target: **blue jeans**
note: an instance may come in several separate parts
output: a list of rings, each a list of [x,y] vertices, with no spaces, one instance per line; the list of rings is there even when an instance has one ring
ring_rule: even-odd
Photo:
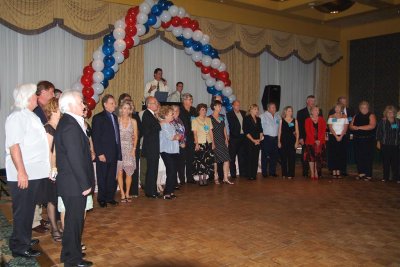
[[[264,135],[264,139],[261,144],[262,154],[261,161],[262,175],[264,176],[271,175],[276,175],[276,167],[279,155],[278,146],[278,139],[279,138],[266,135]],[[267,170],[268,168],[268,172],[267,174]]]

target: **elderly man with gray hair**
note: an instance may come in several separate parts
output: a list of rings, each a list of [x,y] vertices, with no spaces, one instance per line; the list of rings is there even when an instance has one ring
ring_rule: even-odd
[[[14,111],[7,117],[5,125],[6,141],[6,163],[7,179],[9,184],[12,196],[13,224],[13,231],[10,239],[9,246],[14,257],[20,256],[25,257],[36,257],[40,255],[40,252],[31,248],[31,246],[38,243],[38,240],[31,240],[32,232],[31,228],[33,219],[36,201],[37,193],[43,179],[48,179],[50,171],[49,152],[46,134],[45,130],[40,120],[33,112],[37,105],[36,84],[24,84],[14,89],[13,93],[14,101]]]
[[[93,263],[89,261],[83,260],[81,241],[84,223],[84,217],[87,197],[91,192],[94,185],[94,172],[91,157],[90,147],[84,124],[83,113],[84,106],[81,94],[77,91],[72,91],[68,90],[63,92],[59,100],[60,111],[63,115],[58,124],[54,139],[57,156],[56,161],[58,173],[56,181],[57,191],[61,197],[65,206],[65,224],[62,243],[61,260],[65,266],[91,266]]]

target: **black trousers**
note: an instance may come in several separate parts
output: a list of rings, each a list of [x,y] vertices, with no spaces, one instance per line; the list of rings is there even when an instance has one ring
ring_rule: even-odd
[[[282,146],[280,152],[281,150],[281,160],[282,176],[289,177],[295,177],[295,166],[296,154],[296,150],[293,143],[293,145],[290,145]]]
[[[307,162],[304,158],[304,154],[306,150],[306,145],[302,145],[301,161],[302,163],[302,173],[304,177],[307,177],[308,175],[309,169],[309,165],[308,160]]]
[[[80,263],[82,260],[82,256],[81,241],[84,224],[84,217],[87,198],[86,196],[61,196],[65,206],[65,223],[62,241],[61,262],[72,265]]]
[[[247,173],[249,178],[256,178],[258,169],[259,156],[260,150],[260,145],[254,145],[251,141],[247,139],[246,141],[247,153],[248,160],[247,161]]]
[[[187,146],[183,149],[184,151],[185,162],[186,174],[186,180],[188,183],[192,183],[194,182],[193,173],[193,169],[194,153],[194,149],[195,149],[194,145],[194,141],[187,140],[186,145]]]
[[[177,157],[177,171],[180,183],[184,184],[186,182],[185,175],[185,153],[184,148],[180,147],[180,149],[179,153]],[[178,180],[177,178],[177,182],[178,184]]]
[[[230,165],[230,173],[232,178],[236,178],[237,173],[235,172],[237,171],[236,164],[236,157],[238,157],[239,173],[240,176],[245,177],[247,176],[245,158],[246,149],[245,146],[245,138],[244,134],[239,137],[239,138],[232,137],[229,139],[229,143]]]
[[[31,239],[32,235],[32,224],[36,203],[37,194],[40,186],[43,179],[37,180],[28,180],[28,189],[20,189],[18,186],[18,182],[8,182],[12,198],[13,224],[13,231],[10,237],[9,244],[10,250],[15,253],[23,253],[30,248]]]
[[[392,179],[395,181],[399,181],[399,146],[393,145],[382,145],[381,149],[382,153],[383,165],[383,175],[385,180],[389,180],[390,178],[390,173],[392,170]]]
[[[338,170],[342,172],[346,170],[347,160],[347,136],[344,136],[340,142],[338,142],[334,136],[335,135],[329,134],[328,147],[328,155],[329,165],[331,170]]]
[[[267,176],[267,174],[272,175],[276,175],[276,167],[279,156],[278,145],[278,139],[279,138],[266,135],[264,135],[264,139],[261,143],[261,147],[262,153],[261,160],[262,172],[263,176]]]
[[[157,195],[157,182],[158,172],[159,158],[159,154],[156,154],[158,155],[147,157],[146,156],[147,167],[146,171],[145,184],[145,193],[148,197],[149,196]]]
[[[109,202],[114,200],[115,193],[117,188],[116,173],[117,166],[117,162],[106,162],[96,161],[96,171],[97,177],[98,191],[97,198],[98,202]]]
[[[166,167],[166,182],[164,191],[164,195],[169,195],[173,193],[176,185],[177,177],[177,165],[179,154],[171,154],[163,152],[161,155],[162,158]]]
[[[375,139],[373,138],[355,138],[354,141],[354,147],[355,157],[357,168],[359,174],[364,174],[368,177],[372,177],[373,160],[374,156],[375,148]]]
[[[138,147],[140,146],[138,146],[135,152],[136,159],[135,157],[136,164],[136,168],[132,176],[132,181],[131,188],[130,193],[131,191],[131,195],[139,195],[139,179],[140,173],[139,169],[140,155],[140,150]]]

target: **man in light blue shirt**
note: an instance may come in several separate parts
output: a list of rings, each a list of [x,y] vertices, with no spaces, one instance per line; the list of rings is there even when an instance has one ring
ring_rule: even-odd
[[[276,111],[276,104],[271,102],[267,106],[267,111],[260,115],[262,127],[263,129],[264,139],[261,143],[262,156],[261,159],[262,174],[265,178],[269,175],[273,177],[277,177],[276,170],[276,164],[278,160],[279,155],[278,148],[278,134],[281,117]],[[269,163],[269,168],[267,167]]]

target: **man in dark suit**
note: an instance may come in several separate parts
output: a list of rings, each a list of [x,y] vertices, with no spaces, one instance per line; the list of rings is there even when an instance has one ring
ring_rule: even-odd
[[[84,223],[84,218],[87,196],[91,192],[94,185],[94,174],[89,142],[85,129],[83,115],[83,111],[84,107],[80,93],[73,91],[65,91],[60,98],[60,110],[64,115],[60,120],[54,138],[57,155],[56,161],[57,165],[58,173],[56,181],[57,192],[61,197],[65,206],[65,224],[62,241],[61,262],[64,262],[64,266],[90,266],[94,263],[83,259],[81,243],[81,239]]]
[[[310,117],[310,114],[311,108],[315,106],[315,96],[313,95],[309,95],[306,100],[306,107],[302,109],[297,112],[297,116],[299,131],[299,142],[302,146],[302,154],[301,158],[303,170],[303,175],[304,177],[308,176],[309,166],[308,162],[304,161],[305,143],[306,134],[305,131],[305,120]],[[323,117],[322,111],[321,108],[318,116]]]
[[[114,206],[118,204],[118,202],[114,200],[115,193],[117,188],[116,175],[117,161],[122,159],[121,150],[119,126],[117,117],[114,113],[116,104],[113,95],[106,94],[102,99],[102,103],[104,110],[93,117],[92,124],[93,133],[92,137],[94,148],[96,155],[96,167],[98,190],[97,200],[101,207],[105,207],[109,204]]]
[[[145,183],[145,193],[147,197],[152,198],[158,198],[157,187],[156,183],[157,181],[159,160],[160,150],[160,141],[159,134],[161,127],[155,113],[158,109],[159,105],[157,99],[151,96],[146,98],[146,106],[147,108],[144,112],[142,118],[142,128],[143,136],[142,155],[146,158],[147,164]]]
[[[243,130],[243,120],[246,115],[245,111],[240,110],[240,102],[236,99],[232,104],[233,110],[227,113],[227,118],[229,125],[229,143],[230,165],[230,172],[232,178],[236,178],[236,156],[238,157],[239,169],[239,175],[242,177],[247,177],[245,166],[245,148],[244,144],[245,136]]]

